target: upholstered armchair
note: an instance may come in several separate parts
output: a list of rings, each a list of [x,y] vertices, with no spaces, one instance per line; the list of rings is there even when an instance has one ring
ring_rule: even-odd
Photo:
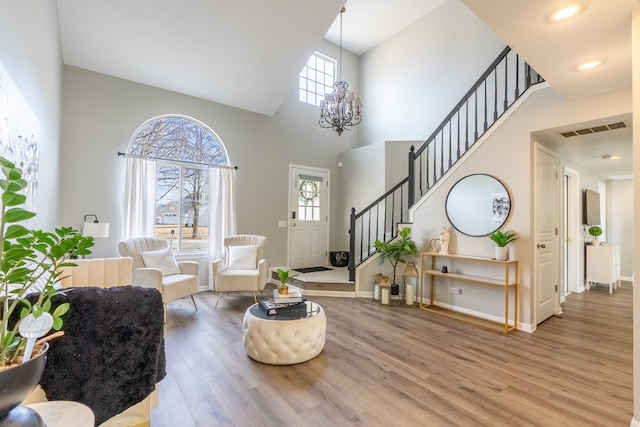
[[[266,284],[268,275],[267,264],[264,258],[264,249],[266,245],[266,237],[255,235],[237,235],[224,238],[224,259],[214,260],[213,265],[213,271],[214,291],[220,292],[215,305],[216,308],[224,293],[231,292],[252,292],[257,303],[256,292],[263,290]]]
[[[140,237],[122,241],[118,243],[119,254],[123,257],[132,257],[132,284],[147,287],[158,289],[162,296],[166,316],[166,305],[170,302],[190,296],[197,311],[197,306],[193,295],[199,291],[199,263],[191,261],[185,261],[177,262],[166,239],[150,237]]]

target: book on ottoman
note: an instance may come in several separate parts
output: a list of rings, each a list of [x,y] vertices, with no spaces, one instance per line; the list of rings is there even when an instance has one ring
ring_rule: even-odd
[[[261,300],[258,304],[261,310],[267,315],[272,316],[270,315],[286,314],[299,315],[306,314],[307,310],[307,305],[305,301],[296,302],[292,303],[276,303],[271,300]]]
[[[296,290],[289,290],[287,294],[280,294],[278,289],[273,289],[273,299],[274,303],[297,303],[303,301],[303,297],[300,291]]]

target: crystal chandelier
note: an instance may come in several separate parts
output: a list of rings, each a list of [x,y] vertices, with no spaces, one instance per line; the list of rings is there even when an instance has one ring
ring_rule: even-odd
[[[360,98],[356,97],[353,91],[349,91],[349,84],[345,81],[341,81],[342,61],[342,15],[345,11],[344,6],[340,12],[340,41],[339,50],[340,54],[339,61],[338,79],[333,86],[333,92],[325,94],[325,99],[320,102],[320,118],[318,123],[321,127],[335,130],[340,137],[344,129],[349,130],[354,126],[361,122],[362,105]]]

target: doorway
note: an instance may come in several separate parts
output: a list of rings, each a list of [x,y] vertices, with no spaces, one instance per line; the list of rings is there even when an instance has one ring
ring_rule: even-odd
[[[536,325],[555,314],[561,313],[558,295],[559,268],[558,231],[559,217],[558,200],[558,157],[556,153],[535,142],[534,159],[535,170],[534,189],[534,225],[534,246],[535,321]]]
[[[296,165],[290,165],[289,178],[289,219],[288,223],[289,245],[289,267],[294,268],[314,267],[327,265],[328,256],[329,218],[329,170]]]
[[[563,204],[563,229],[564,233],[561,242],[561,251],[563,258],[562,291],[560,297],[560,303],[564,302],[564,299],[567,294],[581,292],[584,290],[584,284],[579,281],[580,255],[580,206],[579,173],[571,168],[564,167]]]

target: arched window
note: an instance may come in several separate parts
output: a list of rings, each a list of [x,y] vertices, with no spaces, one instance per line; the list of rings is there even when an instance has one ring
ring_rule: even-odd
[[[131,198],[139,200],[142,205],[156,201],[154,206],[134,206],[134,211],[142,212],[145,219],[141,227],[128,227],[125,218],[125,237],[147,234],[153,227],[153,235],[170,240],[172,248],[179,252],[203,252],[209,249],[210,226],[211,222],[209,168],[217,166],[228,166],[228,158],[226,150],[217,135],[203,124],[189,117],[172,115],[151,119],[138,128],[131,139],[127,152],[127,157],[142,159],[156,163],[145,179],[127,179],[125,185],[140,187],[133,194]],[[151,182],[154,182],[155,194],[146,194]],[[128,173],[136,174],[136,167],[128,167]],[[138,218],[132,218],[130,222],[137,222]],[[149,215],[152,208],[153,218]]]

